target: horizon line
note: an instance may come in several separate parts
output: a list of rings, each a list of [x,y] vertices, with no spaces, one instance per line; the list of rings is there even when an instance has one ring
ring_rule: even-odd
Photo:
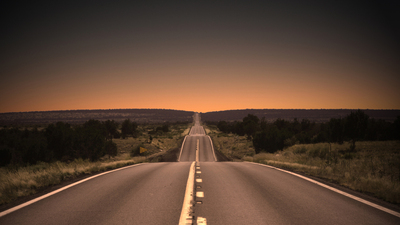
[[[15,113],[29,113],[50,112],[57,112],[78,111],[94,111],[101,110],[99,111],[114,110],[163,110],[176,111],[180,111],[198,113],[209,113],[218,112],[231,111],[252,110],[389,110],[393,111],[400,110],[400,109],[376,109],[364,108],[366,109],[358,108],[252,108],[232,109],[220,110],[214,111],[200,112],[188,110],[177,109],[155,108],[111,108],[109,109],[76,109],[54,110],[32,111],[22,111],[16,112],[18,111],[10,112],[0,112],[0,114]]]

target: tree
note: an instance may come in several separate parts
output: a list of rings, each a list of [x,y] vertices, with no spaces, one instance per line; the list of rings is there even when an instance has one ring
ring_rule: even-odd
[[[286,127],[287,127],[288,121],[286,121],[283,119],[278,118],[278,119],[275,120],[273,124],[280,130]]]
[[[111,139],[114,137],[119,136],[117,128],[118,128],[118,123],[113,120],[108,120],[104,122],[103,122],[107,131],[107,139],[113,140]]]
[[[245,134],[244,128],[243,124],[244,126],[243,122],[235,122],[235,124],[233,126],[233,133],[234,133],[240,136],[244,136]]]
[[[328,123],[328,129],[327,134],[328,132],[328,138],[329,142],[336,142],[340,144],[343,144],[344,134],[344,123],[342,119],[331,118],[329,122]]]
[[[22,146],[21,152],[23,153],[22,157],[24,163],[34,164],[38,162],[39,161],[50,161],[50,157],[47,151],[47,143],[45,135],[41,132],[36,129],[29,131],[25,129],[22,139],[21,138],[22,143],[21,148]]]
[[[267,129],[268,124],[264,116],[261,120],[260,124],[260,128],[263,132],[264,131]]]
[[[169,125],[168,124],[164,124],[162,127],[162,131],[166,133],[169,132]]]
[[[248,139],[250,140],[259,129],[259,123],[258,125],[259,119],[257,116],[250,114],[248,114],[248,116],[243,118],[243,125],[244,133],[246,134]]]
[[[312,127],[313,126],[310,120],[306,119],[302,119],[301,124],[301,130],[304,131],[309,131]]]
[[[282,150],[284,146],[284,140],[290,137],[290,136],[287,131],[288,130],[279,130],[275,125],[271,125],[265,130],[260,132],[256,132],[253,139],[253,145],[255,149],[256,153],[260,153],[261,151],[265,151],[269,153],[273,153],[279,150]]]
[[[129,135],[132,135],[134,137],[136,136],[137,128],[137,123],[129,121],[131,120],[129,119],[125,119],[127,120],[124,120],[121,126],[121,135],[123,139]]]
[[[158,133],[158,131],[164,132],[165,133],[169,132],[169,125],[167,124],[165,124],[156,128],[156,133]]]
[[[13,151],[10,147],[3,145],[1,145],[0,148],[0,167],[5,166],[11,163],[12,157],[12,151]]]
[[[297,134],[305,130],[302,130],[302,129],[304,122],[303,123],[304,119],[302,120],[301,125],[297,118],[294,118],[294,119],[291,126],[291,131],[295,134]]]
[[[105,142],[105,147],[104,145],[105,151],[105,153],[109,155],[109,159],[112,156],[116,156],[118,152],[116,143],[115,143],[111,140],[109,140]]]
[[[355,142],[365,137],[368,126],[368,124],[369,116],[364,113],[363,111],[359,110],[355,111],[357,112],[351,112],[345,119],[345,131],[346,135],[351,141],[351,150],[355,151]]]
[[[228,133],[230,132],[229,126],[227,122],[225,121],[219,121],[217,125],[218,128],[221,132]]]
[[[47,146],[50,154],[53,154],[54,158],[58,160],[70,159],[74,157],[73,154],[73,138],[74,132],[69,123],[58,122],[55,124],[51,124],[46,127],[45,133],[47,140]]]
[[[107,131],[104,125],[100,121],[96,120],[88,120],[83,126],[76,128],[76,134],[75,138],[76,140],[75,144],[75,148],[78,152],[78,156],[85,159],[89,159],[92,161],[94,161],[105,155],[104,147],[106,141]]]
[[[392,131],[393,135],[393,139],[400,140],[400,116],[397,116],[396,120],[393,123],[392,127],[393,133]]]

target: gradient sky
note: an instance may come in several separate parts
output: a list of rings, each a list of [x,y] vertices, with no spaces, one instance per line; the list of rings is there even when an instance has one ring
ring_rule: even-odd
[[[88,109],[140,108],[163,108],[203,112],[233,109],[258,108],[279,108],[318,109],[323,108],[400,109],[400,27],[395,21],[400,18],[399,3],[392,1],[292,1],[250,1],[184,1],[177,3],[146,1],[70,1],[58,2],[30,1],[1,7],[2,21],[0,64],[0,112]]]

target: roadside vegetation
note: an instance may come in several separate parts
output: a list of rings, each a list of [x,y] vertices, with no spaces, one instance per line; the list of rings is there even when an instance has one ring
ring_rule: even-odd
[[[298,144],[284,149],[275,153],[261,153],[257,154],[252,157],[244,157],[242,160],[262,163],[321,178],[336,183],[354,190],[369,194],[382,199],[386,201],[399,204],[400,202],[400,141],[361,141],[356,143],[356,151],[350,150],[352,143],[347,142],[340,144],[335,143],[330,146],[328,143],[306,144]]]
[[[230,123],[222,121],[215,123],[207,123],[208,134],[212,137],[215,146],[215,150],[219,151],[233,161],[241,160],[262,163],[320,178],[379,198],[389,202],[400,204],[400,116],[394,123],[371,119],[360,110],[358,110],[341,119],[332,119],[326,123],[313,123],[308,120],[296,121],[279,120],[269,123],[250,114],[241,121]]]
[[[101,122],[96,120],[90,120],[81,125],[71,125],[67,123],[59,122],[41,127],[3,127],[0,131],[0,205],[8,203],[18,198],[36,193],[50,186],[59,184],[65,181],[91,174],[143,162],[155,162],[176,158],[177,150],[189,128],[189,123],[137,124],[127,119],[121,124],[109,120]],[[144,148],[145,152],[140,152],[140,148]]]

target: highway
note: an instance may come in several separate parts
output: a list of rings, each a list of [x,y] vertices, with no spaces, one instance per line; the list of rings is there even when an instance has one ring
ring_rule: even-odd
[[[136,165],[100,176],[84,182],[8,214],[0,217],[0,224],[179,224],[184,200],[188,196],[184,194],[190,181],[194,184],[194,206],[193,211],[194,223],[203,221],[207,224],[366,224],[400,224],[400,217],[370,206],[289,173],[261,165],[245,162],[217,162],[210,139],[205,133],[199,117],[196,113],[194,117],[195,123],[182,146],[178,162],[166,163],[149,163]],[[195,162],[194,180],[188,179],[192,173],[191,166]]]
[[[32,224],[43,225],[47,224],[51,225],[76,224],[177,224],[180,216],[189,169],[190,162],[183,162],[181,163],[154,163],[142,164],[98,177],[72,187],[28,206],[6,215],[0,218],[0,224]]]
[[[197,189],[204,193],[204,198],[196,198],[196,202],[202,200],[202,204],[197,204],[195,208],[196,216],[207,218],[208,224],[400,224],[400,218],[394,216],[309,182],[289,174],[259,165],[239,162],[222,162],[218,163],[206,162],[201,162],[200,166],[202,183],[196,184],[202,187]]]

